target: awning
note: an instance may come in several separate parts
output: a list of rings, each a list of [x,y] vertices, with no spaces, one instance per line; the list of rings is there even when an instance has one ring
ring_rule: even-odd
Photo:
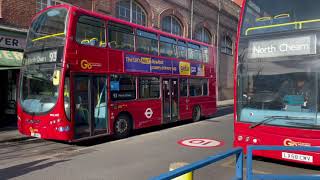
[[[22,52],[12,51],[0,50],[0,70],[13,69],[18,69],[22,66],[22,62],[23,54]]]

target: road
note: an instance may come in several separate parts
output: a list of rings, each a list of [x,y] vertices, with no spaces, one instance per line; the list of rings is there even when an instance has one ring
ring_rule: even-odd
[[[21,179],[25,180],[48,179],[59,179],[96,180],[100,179],[115,180],[139,180],[146,179],[160,174],[169,170],[170,164],[177,162],[184,162],[189,163],[232,148],[233,130],[233,116],[230,109],[223,109],[215,117],[194,123],[188,122],[171,124],[163,127],[158,127],[142,130],[135,132],[133,136],[120,140],[113,140],[109,138],[105,138],[78,144],[72,144],[36,139],[27,139],[22,141],[2,143],[0,145],[0,179]],[[234,164],[234,158],[230,158],[216,164],[206,167],[194,173],[194,179],[225,179],[229,179],[233,176],[235,171]],[[266,162],[259,160],[254,161],[255,172],[262,173],[270,173],[289,174],[293,172],[297,174],[302,173],[318,173],[318,171],[299,167],[293,167],[272,162]],[[221,146],[206,148],[195,148],[179,145],[179,141],[188,138],[207,138],[216,140],[222,143]]]

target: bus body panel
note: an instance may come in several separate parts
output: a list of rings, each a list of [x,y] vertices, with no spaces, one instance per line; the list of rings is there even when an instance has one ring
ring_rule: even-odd
[[[80,76],[91,78],[91,86],[94,77],[103,77],[107,81],[103,82],[110,88],[110,77],[113,75],[127,75],[137,77],[159,77],[160,89],[160,97],[156,99],[139,99],[127,101],[112,101],[110,90],[108,89],[106,93],[107,99],[107,117],[106,115],[107,126],[105,129],[105,135],[109,135],[113,134],[115,120],[122,112],[130,115],[132,119],[134,129],[138,129],[158,125],[164,124],[162,100],[162,79],[176,79],[178,83],[182,78],[195,79],[208,79],[208,96],[184,97],[179,97],[178,104],[178,118],[173,121],[192,119],[192,108],[198,104],[201,108],[201,116],[210,116],[216,112],[216,79],[215,77],[216,49],[208,44],[187,39],[174,35],[147,27],[134,24],[111,17],[105,16],[78,8],[66,5],[59,5],[58,7],[67,9],[68,13],[63,56],[61,60],[61,67],[60,83],[59,83],[57,100],[55,106],[46,113],[32,115],[24,111],[20,102],[17,103],[18,121],[19,132],[28,136],[34,136],[46,139],[53,139],[67,141],[72,141],[77,140],[75,125],[75,121],[76,117],[75,112],[77,100],[74,95],[76,89],[75,85],[75,77]],[[110,47],[96,47],[83,45],[76,41],[77,25],[77,19],[83,15],[99,18],[106,23],[106,28],[108,28],[108,22],[112,21],[135,28],[155,33],[159,36],[161,35],[188,42],[195,43],[208,48],[208,54],[209,58],[207,63],[168,57],[163,57],[109,48]],[[140,57],[145,57],[161,59],[178,63],[181,62],[187,62],[191,64],[202,64],[204,75],[200,76],[174,74],[134,72],[125,71],[125,55],[134,55]],[[67,117],[65,108],[66,98],[69,98],[70,118]],[[56,7],[50,7],[38,14],[38,16],[56,8]],[[63,91],[67,83],[66,78],[69,82],[69,88],[68,92]],[[96,110],[91,103],[91,111],[93,116]],[[136,84],[136,91],[138,95],[140,85]],[[178,95],[181,88],[178,85]],[[87,89],[90,92],[94,89]],[[95,128],[91,124],[90,128]],[[92,103],[95,100],[91,98]]]
[[[234,143],[234,147],[243,147],[246,153],[246,145],[264,145],[287,146],[320,146],[320,132],[312,130],[306,129],[293,129],[281,127],[260,126],[255,129],[251,130],[249,128],[250,124],[241,123],[237,123],[235,130]],[[307,156],[302,159],[296,158],[296,160],[288,159],[289,157],[283,156],[286,158],[283,158],[282,151],[260,151],[258,150],[253,152],[254,155],[288,161],[307,164],[320,165],[320,152],[306,152],[296,151],[292,152],[284,151],[284,153],[291,153],[293,154]],[[237,139],[240,136],[244,137],[241,141]],[[253,139],[257,139],[257,143],[253,143]],[[246,141],[247,137],[250,140]],[[312,155],[312,158],[308,157]]]
[[[304,14],[302,13],[296,15],[301,20],[295,20],[302,25],[294,27],[298,29],[302,28],[305,24],[307,29],[298,33],[289,28],[291,22],[287,22],[288,18],[294,18],[291,13],[296,10],[307,9],[302,6],[296,8],[288,7],[297,3],[303,3],[300,1],[292,1],[288,6],[284,3],[278,6],[267,0],[264,1],[244,0],[240,14],[237,36],[235,56],[234,72],[234,147],[243,147],[246,152],[247,145],[266,145],[289,146],[320,146],[320,131],[318,126],[311,127],[298,127],[272,124],[268,124],[268,119],[269,115],[272,123],[272,110],[263,112],[263,109],[259,111],[253,109],[250,114],[251,118],[247,116],[240,117],[243,110],[240,106],[243,98],[238,96],[247,95],[238,93],[242,91],[240,84],[245,82],[240,77],[246,73],[241,74],[239,65],[248,59],[243,49],[248,49],[247,52],[251,52],[247,45],[247,41],[252,40],[258,41],[270,39],[279,39],[287,37],[292,38],[296,37],[293,35],[302,36],[306,34],[313,34],[317,36],[319,35],[317,28],[306,30],[313,26],[307,26],[317,21],[318,17],[311,18],[306,15],[307,19],[303,22]],[[297,163],[309,164],[313,165],[320,166],[320,152],[302,152],[296,151],[292,152],[272,151],[254,151],[253,154],[259,156]],[[274,115],[279,119],[283,118],[280,114],[287,113],[293,119],[295,115],[304,116],[305,112],[297,114],[293,108],[291,114],[284,108],[282,111],[276,110]],[[257,15],[265,15],[255,19],[248,15],[248,19],[244,19],[247,11],[253,14],[252,9],[257,10]],[[259,14],[260,9],[262,11],[270,7],[270,12],[280,10],[287,13],[280,14],[264,13]],[[261,116],[265,115],[266,122],[255,126],[261,118],[252,118],[258,114]],[[244,22],[247,26],[254,21],[257,23],[256,27],[251,28],[250,31],[245,31]],[[318,113],[313,110],[314,114],[309,116],[316,122],[318,118]],[[282,55],[283,59],[297,59],[300,57]],[[301,61],[313,58],[314,54],[302,57]],[[262,57],[259,62],[270,61],[275,59]],[[314,1],[307,1],[304,5],[309,6]],[[267,88],[269,83],[265,80],[265,87]],[[256,33],[251,36],[246,32]],[[248,119],[254,122],[244,122]],[[277,25],[280,21],[284,25]],[[300,66],[302,73],[304,67]],[[270,50],[275,50],[272,45]],[[251,9],[245,9],[250,5]],[[277,76],[274,76],[276,86],[276,80]],[[315,21],[308,21],[313,18]],[[292,62],[292,67],[296,64]],[[251,17],[251,21],[247,20]],[[281,1],[276,2],[281,4]],[[252,3],[257,1],[257,4]],[[290,8],[291,11],[286,11]],[[317,11],[315,7],[313,10]],[[240,118],[247,118],[246,120]],[[277,57],[272,57],[276,59]],[[278,61],[280,62],[280,57]]]

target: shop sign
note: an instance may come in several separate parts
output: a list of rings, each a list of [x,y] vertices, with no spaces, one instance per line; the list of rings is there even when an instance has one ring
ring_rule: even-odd
[[[15,37],[0,35],[0,47],[14,49],[24,49],[26,44],[26,42],[25,38]]]

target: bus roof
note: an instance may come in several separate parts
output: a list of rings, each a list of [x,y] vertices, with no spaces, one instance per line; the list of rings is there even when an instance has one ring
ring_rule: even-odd
[[[150,27],[146,27],[141,25],[136,24],[123,20],[113,17],[95,12],[90,11],[76,6],[64,4],[60,4],[62,5],[52,6],[46,8],[35,15],[32,21],[40,14],[49,9],[61,7],[64,7],[72,11],[77,11],[83,13],[103,19],[107,21],[114,21],[131,27],[140,29],[146,31],[151,32],[168,37],[170,37],[178,40],[185,41],[192,43],[196,43],[196,44],[204,46],[208,46],[213,47],[213,45],[212,44],[208,44],[194,40],[186,38],[176,35],[172,34],[159,30]]]

